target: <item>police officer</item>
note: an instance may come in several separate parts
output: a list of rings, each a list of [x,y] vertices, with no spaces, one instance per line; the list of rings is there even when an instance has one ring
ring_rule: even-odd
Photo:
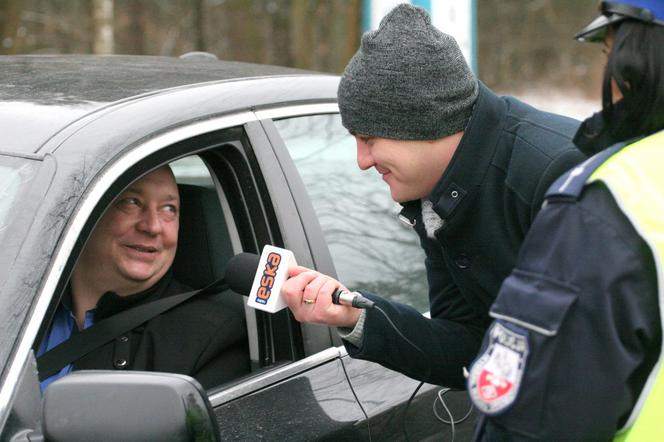
[[[485,335],[482,349],[471,367],[467,383],[474,405],[483,413],[476,436],[480,440],[664,440],[664,374],[662,370],[662,307],[664,303],[664,90],[664,0],[601,1],[601,15],[575,37],[580,40],[603,41],[608,57],[604,75],[602,111],[584,122],[574,140],[587,154],[598,153],[560,178],[549,189],[544,207],[537,217],[523,245],[514,272],[505,280],[489,314],[495,319]]]

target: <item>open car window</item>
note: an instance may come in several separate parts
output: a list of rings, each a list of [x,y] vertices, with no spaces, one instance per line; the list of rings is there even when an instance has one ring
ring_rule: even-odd
[[[180,213],[177,252],[171,270],[174,279],[188,290],[201,288],[223,277],[226,264],[235,254],[245,251],[258,253],[260,244],[271,242],[266,233],[269,229],[262,210],[263,203],[257,200],[256,186],[246,185],[252,179],[250,166],[244,153],[245,145],[241,128],[232,128],[209,135],[184,141],[175,146],[165,146],[162,151],[126,171],[102,197],[88,221],[63,273],[45,321],[33,346],[37,354],[51,329],[63,296],[68,291],[70,275],[90,233],[117,196],[143,175],[165,164],[169,165],[174,173],[180,197]],[[201,337],[206,339],[225,334],[241,336],[242,345],[234,345],[227,366],[241,360],[242,370],[235,370],[232,378],[226,377],[222,383],[204,384],[207,388],[216,388],[229,382],[233,382],[254,371],[268,367],[278,361],[293,360],[290,339],[292,332],[280,329],[278,319],[269,317],[246,307],[246,297],[226,290],[220,293],[206,296],[214,307],[229,313],[219,319],[219,332]],[[156,362],[146,365],[147,369],[160,370]],[[208,374],[217,369],[212,366],[200,368]],[[120,344],[111,345],[114,353]],[[155,361],[164,356],[155,354]],[[115,364],[109,368],[123,369]],[[181,349],[174,348],[175,355]]]
[[[355,140],[342,125],[339,114],[327,114],[276,120],[275,124],[302,178],[326,239],[339,279],[349,288],[366,290],[413,306],[422,312],[428,311],[428,304],[424,256],[416,234],[412,229],[398,221],[400,206],[391,199],[389,189],[375,170],[361,171],[356,164]]]

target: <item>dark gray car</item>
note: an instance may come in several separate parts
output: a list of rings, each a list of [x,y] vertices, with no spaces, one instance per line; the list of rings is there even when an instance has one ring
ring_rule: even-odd
[[[286,309],[273,315],[246,307],[240,294],[232,302],[247,324],[252,373],[204,392],[182,376],[122,377],[128,373],[101,376],[95,372],[78,372],[44,403],[39,393],[33,355],[48,326],[82,245],[108,204],[130,183],[158,165],[171,164],[179,184],[214,196],[213,213],[189,221],[184,210],[174,273],[196,288],[223,274],[226,262],[237,252],[259,253],[266,243],[292,250],[299,264],[336,276],[349,287],[367,289],[427,310],[423,258],[414,233],[396,220],[398,210],[383,182],[356,167],[354,141],[341,125],[336,102],[337,77],[285,68],[192,58],[56,56],[0,56],[0,432],[3,440],[36,440],[46,430],[54,438],[112,440],[161,438],[166,430],[153,422],[178,421],[159,395],[150,396],[147,385],[155,384],[176,393],[200,394],[197,408],[215,424],[223,440],[412,440],[469,439],[472,419],[450,425],[450,419],[461,421],[470,409],[464,392],[448,392],[442,387],[425,384],[416,392],[418,382],[380,366],[348,357],[334,329],[298,324]],[[204,250],[186,235],[203,228],[213,237]],[[212,273],[204,277],[183,270],[193,260]],[[70,398],[95,397],[85,408]]]

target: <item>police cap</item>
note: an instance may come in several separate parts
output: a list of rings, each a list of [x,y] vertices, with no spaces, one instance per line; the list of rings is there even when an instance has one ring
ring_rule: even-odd
[[[654,24],[664,26],[664,1],[660,0],[624,0],[619,2],[605,1],[601,1],[599,7],[601,14],[582,30],[575,35],[575,39],[582,41],[598,42],[603,40],[608,26],[615,24],[627,19],[631,19]]]

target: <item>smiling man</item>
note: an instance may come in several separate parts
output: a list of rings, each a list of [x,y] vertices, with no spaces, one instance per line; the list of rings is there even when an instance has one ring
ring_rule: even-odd
[[[170,270],[175,257],[178,239],[180,199],[176,182],[170,167],[164,166],[140,178],[116,198],[99,221],[86,244],[74,268],[68,288],[57,310],[49,331],[36,353],[40,356],[68,339],[73,334],[117,313],[167,297],[192,291],[172,277]],[[206,387],[217,385],[248,371],[246,354],[247,336],[237,332],[246,328],[237,322],[242,320],[205,296],[197,296],[89,353],[41,382],[42,390],[55,380],[76,369],[126,369],[170,372],[190,375],[196,378]]]
[[[118,197],[98,224],[85,247],[73,272],[71,281],[73,308],[78,327],[83,329],[86,312],[94,308],[103,294],[110,291],[122,296],[140,292],[154,286],[170,268],[175,256],[178,236],[180,203],[177,185],[169,168],[161,168],[136,182]]]
[[[478,351],[483,333],[490,322],[489,309],[503,280],[511,272],[521,244],[541,206],[545,191],[555,178],[585,158],[571,142],[579,123],[571,119],[539,111],[513,98],[497,96],[473,76],[455,40],[434,27],[425,10],[403,3],[386,15],[378,29],[364,34],[360,47],[344,71],[338,90],[339,106],[343,124],[356,137],[358,166],[363,170],[375,168],[389,187],[393,199],[404,206],[400,217],[412,225],[425,252],[431,318],[426,318],[413,308],[367,293],[408,339],[404,339],[377,310],[363,310],[331,304],[331,294],[342,283],[306,268],[294,268],[282,291],[297,320],[338,326],[349,355],[377,362],[419,380],[464,389],[463,367],[468,367]]]

